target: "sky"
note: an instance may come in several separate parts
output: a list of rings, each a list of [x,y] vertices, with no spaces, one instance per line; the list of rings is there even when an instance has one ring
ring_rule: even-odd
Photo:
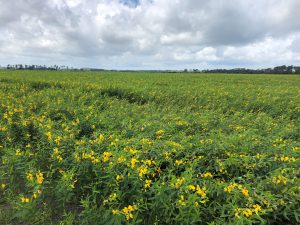
[[[63,65],[79,68],[86,67],[109,69],[131,69],[135,70],[168,69],[186,69],[241,68],[266,68],[281,65],[300,65],[300,0],[295,0],[0,0],[0,65],[15,64]]]

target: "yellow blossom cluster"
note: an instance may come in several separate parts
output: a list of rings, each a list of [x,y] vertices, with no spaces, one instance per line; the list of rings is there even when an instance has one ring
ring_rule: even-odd
[[[117,174],[116,179],[117,182],[124,179],[124,176],[122,175],[118,175]]]
[[[142,166],[138,168],[139,174],[140,178],[141,177],[146,174],[148,173],[148,168],[146,166]]]
[[[133,218],[133,212],[137,210],[138,209],[136,205],[128,205],[128,206],[123,208],[122,211],[124,213],[126,220],[134,219]]]
[[[180,197],[178,201],[178,204],[182,206],[185,206],[186,205],[185,198],[183,195],[180,195]]]
[[[202,189],[199,185],[193,186],[195,185],[189,185],[188,188],[191,192],[192,191],[197,194],[201,197],[200,203],[204,204],[208,200],[207,197],[206,191],[206,187],[202,187]]]
[[[30,199],[28,198],[22,197],[21,200],[22,203],[29,203],[30,201]]]
[[[132,170],[133,168],[134,170],[136,163],[139,161],[135,158],[132,158],[130,162]]]
[[[161,139],[163,136],[165,132],[164,130],[159,130],[155,132],[156,136],[157,139]]]
[[[36,172],[36,180],[38,184],[42,184],[44,180],[43,173],[41,173],[40,170],[37,174]]]
[[[110,160],[110,158],[112,155],[112,153],[110,152],[106,152],[108,151],[104,152],[102,158],[102,162],[104,162],[104,163]]]
[[[15,153],[16,156],[21,156],[22,154],[21,150],[19,149],[17,149]]]
[[[242,184],[232,183],[230,185],[224,188],[224,192],[231,193],[235,188],[236,190],[236,188],[240,190],[242,194],[246,197],[249,197],[249,190],[241,185]]]
[[[287,178],[281,175],[277,175],[279,176],[274,176],[273,179],[273,183],[278,184],[278,185],[281,184],[286,185],[288,180]]]
[[[93,150],[87,153],[84,153],[83,151],[81,159],[88,159],[94,164],[98,164],[100,160],[99,159],[95,154],[95,152]],[[104,159],[105,155],[103,155],[102,162]],[[107,155],[105,156],[109,158],[111,155],[109,156]],[[79,160],[80,162],[80,157]],[[76,155],[75,156],[76,158]]]
[[[253,203],[252,208],[236,208],[235,211],[235,217],[237,218],[241,218],[241,214],[242,215],[246,217],[250,217],[254,214],[252,213],[258,214],[262,211],[262,207],[258,204],[254,204]]]
[[[53,158],[55,158],[59,161],[57,162],[62,162],[63,160],[63,159],[60,152],[58,148],[54,148],[53,150],[53,154],[50,156]]]
[[[152,184],[152,180],[147,180],[149,179],[145,180],[144,188],[146,189],[150,188],[151,184]]]
[[[205,140],[200,140],[199,143],[204,145],[205,144],[212,144],[213,142],[213,140],[211,139],[203,139]]]
[[[206,173],[201,174],[201,177],[206,178],[212,178],[213,176],[210,172],[206,172]]]
[[[295,162],[298,160],[294,157],[292,157],[281,155],[279,156],[277,155],[274,156],[274,161],[287,162]]]
[[[182,185],[185,179],[184,177],[182,178],[180,178],[176,179],[175,187],[178,188]]]

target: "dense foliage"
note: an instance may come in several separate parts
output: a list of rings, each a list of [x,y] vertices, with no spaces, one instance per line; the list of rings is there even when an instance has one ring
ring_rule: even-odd
[[[300,172],[299,168],[300,138],[300,76],[283,75],[158,74],[136,73],[93,73],[21,71],[0,71],[0,224],[284,224],[300,224]]]

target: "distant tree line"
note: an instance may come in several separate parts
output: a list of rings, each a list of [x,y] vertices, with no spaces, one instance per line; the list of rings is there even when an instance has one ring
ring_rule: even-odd
[[[202,73],[222,73],[245,74],[300,74],[300,67],[295,66],[291,65],[292,66],[281,65],[283,66],[278,66],[273,68],[261,69],[233,68],[235,69],[213,69],[207,70],[191,69],[193,70],[184,69],[183,72]],[[79,68],[81,69],[65,66],[61,66],[55,65],[51,66],[41,65],[29,65],[17,64],[13,65],[9,64],[7,66],[3,67],[0,66],[0,69],[17,70],[61,70],[84,71],[114,71],[133,72],[137,70],[108,70],[96,68]],[[183,71],[175,70],[140,70],[138,71],[153,72],[159,72],[176,73],[181,72]]]
[[[51,66],[41,65],[29,65],[17,64],[13,65],[9,64],[4,68],[8,69],[17,70],[67,70],[70,68],[67,66],[61,66],[55,65]]]
[[[273,68],[261,69],[248,69],[244,68],[226,69],[217,69],[207,70],[203,70],[200,72],[209,73],[228,73],[247,74],[300,74],[300,67],[294,66],[293,65],[289,66],[284,65],[282,66],[278,66]],[[196,72],[195,69],[194,72]]]

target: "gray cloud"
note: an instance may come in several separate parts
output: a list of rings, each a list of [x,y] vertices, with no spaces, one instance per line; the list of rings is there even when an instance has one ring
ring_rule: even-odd
[[[272,66],[279,64],[300,64],[300,24],[297,13],[300,9],[300,2],[296,0],[266,0],[256,1],[246,0],[242,1],[236,0],[187,0],[183,1],[175,0],[58,0],[14,0],[10,1],[0,0],[0,64],[17,63],[32,63],[65,64],[76,66],[89,66],[109,68],[138,68],[142,69],[169,68],[179,69],[186,66],[198,68],[209,67],[234,67],[247,66],[251,67]]]

